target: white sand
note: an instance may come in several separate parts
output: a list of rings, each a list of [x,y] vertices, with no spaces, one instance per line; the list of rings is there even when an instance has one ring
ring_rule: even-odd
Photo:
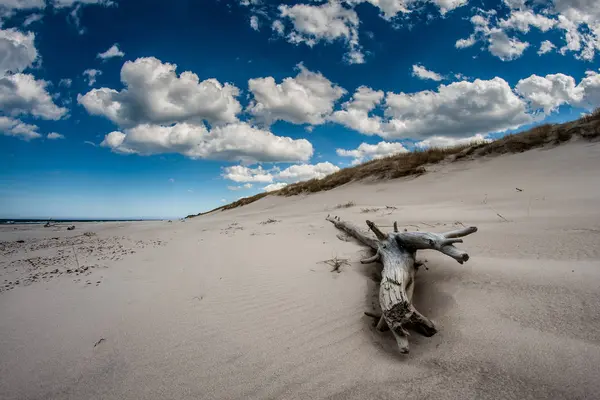
[[[0,293],[0,398],[5,399],[342,399],[540,399],[597,399],[600,385],[600,144],[574,143],[555,148],[435,167],[439,171],[414,179],[351,185],[315,195],[284,198],[271,196],[248,206],[180,222],[77,224],[77,230],[2,226],[0,281],[32,278],[32,262],[41,271],[61,270]],[[430,270],[419,270],[415,295],[416,308],[436,322],[440,333],[428,339],[413,333],[409,356],[399,354],[391,333],[375,333],[363,311],[372,310],[378,294],[370,268],[357,262],[366,253],[357,243],[338,240],[338,231],[324,219],[329,212],[361,224],[367,217],[384,226],[395,221],[409,229],[444,231],[458,222],[479,227],[479,232],[466,238],[462,246],[472,257],[464,266],[436,252],[420,252]],[[322,262],[337,255],[352,260],[338,275]],[[76,268],[72,248],[76,249],[80,264],[94,266],[78,276],[64,271]],[[396,206],[392,214],[387,209],[363,215],[360,208]],[[355,201],[355,207],[331,211],[336,204]],[[86,231],[98,232],[97,236],[79,236]],[[270,217],[281,222],[262,225]]]

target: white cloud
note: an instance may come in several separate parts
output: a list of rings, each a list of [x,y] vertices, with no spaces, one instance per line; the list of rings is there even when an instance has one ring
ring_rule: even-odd
[[[363,63],[364,59],[359,42],[358,33],[359,19],[357,13],[352,9],[346,8],[339,2],[332,0],[326,3],[319,5],[297,4],[293,6],[280,5],[279,9],[281,18],[291,20],[293,28],[287,37],[288,42],[295,44],[304,43],[311,47],[320,42],[332,43],[337,40],[343,40],[348,44],[349,52],[346,60],[350,63]],[[275,30],[279,32],[282,25],[278,25]]]
[[[269,184],[263,188],[264,191],[269,192],[276,191],[282,189],[288,185],[287,183],[283,182],[279,182],[277,183]]]
[[[412,66],[412,75],[421,79],[428,79],[436,81],[440,81],[444,79],[445,78],[441,75],[435,72],[428,70],[423,66],[421,65],[416,64]]]
[[[523,42],[516,38],[509,38],[507,34],[501,29],[494,28],[490,30],[488,41],[489,43],[488,50],[489,48],[490,53],[504,61],[510,61],[521,57],[526,48],[529,46],[529,42]]]
[[[508,19],[500,20],[498,24],[500,28],[518,30],[524,33],[528,33],[531,26],[538,28],[541,32],[546,32],[556,26],[558,22],[557,20],[549,18],[541,14],[537,14],[531,10],[512,10]]]
[[[67,113],[67,109],[56,105],[47,91],[48,82],[41,80],[36,80],[32,75],[17,73],[0,78],[0,111],[10,116],[27,115],[53,120],[58,120]]]
[[[256,168],[252,168],[241,165],[238,165],[224,168],[223,178],[240,183],[275,183],[268,186],[281,188],[285,184],[314,179],[321,179],[335,172],[339,171],[340,168],[328,162],[314,164],[301,164],[293,165],[283,170],[276,167],[269,170],[263,169],[260,165]]]
[[[578,84],[578,88],[583,92],[582,97],[578,104],[579,106],[587,109],[592,110],[600,106],[600,76],[597,72],[591,71],[587,71],[586,74],[587,76]]]
[[[117,4],[114,0],[53,0],[53,4],[55,8],[68,8],[79,5],[95,5],[112,6]]]
[[[89,86],[93,86],[95,83],[98,76],[102,75],[102,71],[95,69],[88,69],[83,72],[83,74]]]
[[[490,53],[504,61],[510,61],[520,57],[529,45],[527,42],[523,42],[517,38],[508,36],[505,30],[495,27],[490,27],[492,18],[495,14],[495,11],[491,11],[479,16],[479,14],[472,16],[470,20],[474,27],[474,32],[466,39],[460,39],[455,43],[455,47],[459,49],[470,47],[478,41],[483,41],[487,43],[487,48]]]
[[[488,133],[515,128],[532,121],[532,117],[526,113],[527,109],[525,102],[514,94],[508,83],[501,78],[497,77],[490,80],[483,80],[477,79],[473,82],[462,81],[440,86],[437,91],[424,91],[410,94],[402,93],[398,94],[388,93],[386,97],[386,104],[385,115],[390,118],[385,124],[381,136],[385,138],[424,137],[436,135],[453,137]]]
[[[422,1],[412,0],[345,0],[350,4],[354,5],[367,2],[380,9],[382,13],[383,18],[389,20],[395,17],[400,13],[407,14],[419,7],[425,2],[429,2],[435,4],[439,9],[441,14],[444,15],[448,12],[467,4],[468,0],[426,0]]]
[[[344,89],[334,84],[318,72],[312,72],[305,68],[303,64],[299,64],[297,68],[301,70],[295,78],[287,77],[278,85],[272,77],[250,79],[248,83],[249,89],[253,93],[253,98],[248,106],[248,111],[254,115],[260,123],[270,124],[278,120],[282,120],[296,124],[321,124],[332,113],[335,102],[346,93]]]
[[[252,168],[240,165],[225,167],[224,169],[223,178],[236,182],[240,183],[244,182],[269,183],[273,181],[273,177],[272,173],[263,169],[260,165],[256,168]]]
[[[479,143],[484,143],[492,141],[483,135],[478,134],[471,137],[462,138],[458,138],[441,136],[434,136],[422,141],[415,143],[415,147],[420,149],[433,148],[443,148]]]
[[[118,46],[118,44],[113,44],[109,49],[102,53],[97,54],[97,58],[102,58],[100,59],[105,60],[116,57],[124,57],[125,53],[120,50]]]
[[[40,9],[45,8],[45,0],[0,0],[0,17],[10,17],[17,11]]]
[[[563,74],[549,74],[544,77],[533,75],[519,81],[516,87],[516,91],[528,101],[533,110],[543,109],[544,113],[548,114],[555,110],[560,106],[564,104],[587,109],[592,110],[600,106],[600,74],[593,71],[587,71],[586,76],[576,86],[574,77]]]
[[[22,121],[7,117],[3,116],[0,116],[0,133],[6,136],[12,136],[17,137],[26,141],[33,139],[39,138],[42,136],[37,132],[38,126],[24,123]]]
[[[479,10],[483,15],[472,16],[472,21],[475,25],[473,34],[467,39],[459,40],[455,46],[459,48],[467,47],[478,40],[487,40],[489,44],[488,49],[495,55],[505,60],[511,60],[520,56],[526,47],[526,43],[515,37],[509,38],[508,31],[528,33],[533,26],[543,33],[552,30],[562,31],[564,35],[565,45],[560,48],[561,55],[572,51],[576,58],[588,61],[592,61],[600,48],[600,3],[596,0],[564,0],[542,1],[516,0],[504,0],[505,5],[511,9],[507,19],[497,19],[495,10],[485,11]],[[544,54],[553,49],[555,44],[545,40],[537,54]],[[485,21],[485,23],[476,23],[474,17]]]
[[[72,83],[72,79],[66,78],[62,78],[64,79],[60,79],[59,83],[59,87],[64,87],[68,88],[71,87]]]
[[[557,47],[554,44],[548,40],[546,40],[542,42],[539,49],[537,53],[538,55],[542,55],[548,53]]]
[[[377,91],[365,86],[361,86],[356,91],[353,96],[351,101],[345,102],[342,106],[342,110],[335,111],[329,119],[364,134],[377,134],[381,132],[381,117],[370,116],[369,114],[376,106],[380,104],[384,96],[384,91]]]
[[[276,179],[288,182],[295,182],[304,181],[312,179],[321,179],[328,175],[329,175],[340,170],[340,168],[328,162],[322,162],[324,163],[313,164],[307,164],[293,165],[283,170],[275,175]]]
[[[567,103],[576,103],[583,98],[583,91],[577,87],[573,77],[560,73],[558,74],[552,74],[545,77],[538,76],[534,74],[527,78],[519,81],[516,86],[516,91],[528,101],[533,109],[543,109],[545,114],[549,114],[561,105]]]
[[[545,114],[553,111],[561,105],[566,104],[591,110],[600,106],[600,74],[594,71],[587,71],[586,76],[576,85],[573,77],[562,74],[551,74],[544,77],[533,75],[525,79],[520,80],[517,85],[517,91],[525,98],[529,101],[533,109],[544,109]]]
[[[0,75],[3,75],[7,72],[21,72],[27,68],[32,67],[38,57],[38,53],[35,47],[34,42],[35,37],[34,33],[30,32],[23,33],[13,28],[4,30],[0,28]]]
[[[259,31],[259,26],[258,17],[254,15],[253,14],[250,18],[250,25],[253,30],[258,31]]]
[[[365,143],[361,143],[355,150],[336,149],[337,155],[343,157],[354,157],[352,164],[355,165],[371,159],[378,159],[400,153],[405,153],[409,151],[400,143],[395,143],[383,141],[373,145]]]
[[[65,139],[65,136],[61,134],[54,132],[47,134],[47,138],[52,140],[61,139]]]
[[[251,189],[253,187],[252,183],[245,183],[247,184],[236,186],[227,186],[228,190],[234,191],[245,190]]]
[[[216,159],[230,161],[259,162],[291,162],[308,160],[312,156],[313,150],[311,143],[305,139],[294,139],[276,136],[270,132],[253,127],[245,123],[238,123],[214,127],[209,131],[205,126],[186,123],[180,123],[170,126],[144,124],[128,129],[123,132],[115,131],[106,135],[101,145],[119,153],[147,155],[166,153],[179,153],[194,159]]]
[[[34,23],[42,20],[43,16],[44,15],[40,14],[35,13],[30,15],[24,20],[23,25],[25,27],[27,27]]]
[[[228,83],[222,84],[216,79],[207,79],[201,82],[197,75],[188,71],[182,72],[178,77],[175,64],[164,63],[153,57],[126,62],[121,69],[121,80],[126,87],[122,91],[106,88],[94,89],[84,95],[78,95],[78,102],[83,105],[90,114],[104,116],[121,126],[132,126],[143,123],[164,124],[187,121],[198,122],[205,120],[214,125],[237,122],[236,116],[241,110],[241,106],[236,98],[240,92],[236,87]]]
[[[285,27],[281,20],[275,20],[272,24],[272,29],[276,34],[278,36],[283,36],[285,32]]]
[[[473,46],[476,42],[476,40],[475,35],[470,35],[468,38],[464,39],[460,39],[456,41],[455,46],[456,48],[460,49],[467,48]]]

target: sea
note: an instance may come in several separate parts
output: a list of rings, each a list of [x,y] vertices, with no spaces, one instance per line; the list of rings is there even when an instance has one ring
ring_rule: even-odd
[[[21,224],[44,224],[48,222],[53,224],[58,223],[90,222],[125,222],[148,221],[159,221],[167,219],[153,218],[148,219],[0,219],[0,225]]]

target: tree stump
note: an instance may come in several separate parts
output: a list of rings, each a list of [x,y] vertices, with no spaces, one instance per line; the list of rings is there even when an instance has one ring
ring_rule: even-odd
[[[388,327],[392,331],[401,352],[405,354],[409,352],[408,336],[406,325],[410,325],[423,335],[429,337],[435,334],[437,330],[433,322],[418,312],[412,304],[415,275],[419,265],[415,260],[417,250],[430,249],[439,251],[453,258],[461,264],[467,261],[469,257],[467,253],[455,247],[454,244],[464,242],[460,238],[477,231],[477,227],[470,227],[443,233],[417,232],[398,232],[397,223],[394,223],[394,232],[385,234],[372,222],[367,219],[366,224],[375,235],[376,239],[361,231],[356,225],[328,215],[326,219],[334,224],[336,228],[345,232],[376,252],[374,256],[360,261],[365,264],[376,262],[380,262],[383,266],[379,297],[382,313],[376,328],[381,331]]]

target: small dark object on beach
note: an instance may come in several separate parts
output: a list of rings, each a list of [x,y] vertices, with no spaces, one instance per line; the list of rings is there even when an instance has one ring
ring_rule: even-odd
[[[67,230],[74,230],[75,228],[75,226],[73,225],[68,227],[67,226]]]
[[[20,243],[25,243],[25,241],[23,240],[18,240],[15,242]]]

